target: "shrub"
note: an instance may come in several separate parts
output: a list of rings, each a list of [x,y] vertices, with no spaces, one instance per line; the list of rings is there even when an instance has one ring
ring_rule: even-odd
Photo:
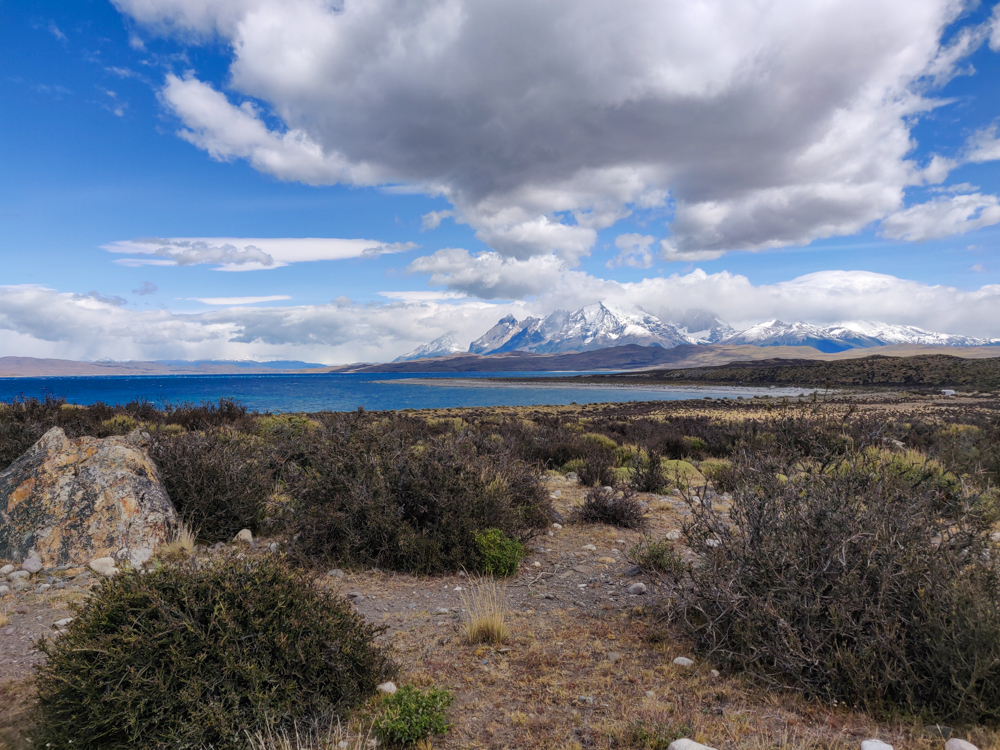
[[[267,497],[272,493],[276,480],[274,446],[265,446],[251,437],[228,431],[215,430],[207,432],[187,432],[177,435],[155,433],[151,453],[158,466],[164,487],[179,513],[190,526],[198,529],[200,537],[210,542],[227,541],[243,528],[248,528],[256,534],[260,529]]]
[[[341,712],[364,701],[395,670],[387,653],[373,641],[381,630],[365,623],[344,600],[319,590],[302,573],[292,570],[278,557],[256,561],[228,558],[204,568],[163,568],[143,574],[130,570],[102,583],[58,641],[39,644],[47,659],[37,672],[40,718],[36,747],[112,750],[142,748],[213,748],[227,750],[245,747],[246,733],[278,731],[301,719]]]
[[[614,450],[596,441],[586,441],[585,446],[586,453],[578,470],[579,481],[586,486],[606,486],[614,484],[616,479]]]
[[[598,487],[588,491],[583,505],[574,510],[574,520],[590,523],[603,523],[623,528],[636,529],[644,527],[646,522],[642,506],[635,498],[635,492],[629,488],[612,488]]]
[[[454,696],[450,691],[431,688],[424,692],[413,686],[406,685],[399,688],[396,693],[385,697],[381,702],[379,713],[374,722],[374,731],[382,741],[391,747],[404,747],[413,745],[431,736],[444,734],[450,727],[446,720],[445,711],[454,700]]]
[[[999,721],[1000,705],[1000,550],[990,548],[988,519],[973,496],[944,498],[945,486],[895,469],[879,452],[863,451],[844,458],[788,465],[748,451],[737,455],[727,474],[735,493],[729,516],[692,502],[693,520],[685,529],[691,547],[703,563],[674,572],[676,602],[669,614],[693,633],[703,650],[766,679],[787,682],[811,695],[877,710],[899,707],[944,718]]]
[[[655,493],[660,493],[669,482],[664,472],[660,454],[653,449],[644,453],[638,453],[631,462],[634,469],[630,481],[630,486],[638,492]]]
[[[485,529],[496,529],[510,540],[524,541],[549,523],[550,502],[542,486],[539,469],[517,460],[491,439],[461,434],[414,440],[398,423],[360,418],[339,425],[307,448],[293,471],[287,474],[289,492],[297,505],[290,515],[289,530],[296,539],[294,552],[311,561],[355,566],[368,565],[433,575],[447,570],[480,569],[482,559],[475,535]]]
[[[524,548],[521,543],[505,536],[500,529],[491,528],[475,534],[475,541],[481,558],[480,569],[487,574],[501,576],[510,576],[517,573],[520,562],[524,555]]]
[[[666,539],[653,540],[648,538],[631,548],[628,556],[629,560],[647,572],[669,573],[675,576],[681,575],[685,569],[685,564],[670,542]]]

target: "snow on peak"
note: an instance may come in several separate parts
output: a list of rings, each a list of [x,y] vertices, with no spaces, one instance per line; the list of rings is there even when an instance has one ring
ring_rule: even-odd
[[[423,358],[441,356],[466,351],[465,345],[459,343],[457,339],[457,332],[450,331],[431,342],[420,346],[408,353],[396,358],[393,362],[401,362],[414,360]]]

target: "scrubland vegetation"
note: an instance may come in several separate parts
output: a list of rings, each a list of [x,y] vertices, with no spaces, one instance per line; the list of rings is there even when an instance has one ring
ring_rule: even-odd
[[[150,574],[126,574],[97,588],[65,636],[44,646],[49,660],[39,673],[39,746],[66,747],[129,747],[144,721],[157,728],[139,744],[150,747],[237,747],[246,738],[276,736],[316,717],[366,715],[385,743],[409,746],[447,728],[448,694],[405,686],[376,710],[365,702],[397,666],[375,629],[359,620],[345,601],[327,598],[311,585],[309,576],[334,565],[350,570],[386,570],[433,576],[459,571],[486,575],[479,587],[494,596],[476,624],[467,620],[465,641],[499,643],[508,638],[502,590],[489,576],[522,577],[525,552],[553,521],[639,531],[648,528],[646,499],[678,491],[689,508],[681,533],[668,538],[650,534],[630,552],[633,562],[660,581],[659,595],[632,616],[636,625],[688,646],[724,673],[740,677],[747,691],[779,689],[822,706],[849,706],[879,720],[1000,726],[1000,546],[993,540],[1000,514],[1000,401],[933,412],[912,403],[876,410],[849,404],[706,403],[698,409],[656,404],[510,410],[470,409],[441,412],[254,415],[232,402],[158,409],[146,403],[78,408],[57,401],[20,400],[0,408],[0,463],[13,461],[50,427],[59,425],[70,435],[107,436],[144,428],[168,493],[201,546],[229,540],[241,527],[283,541],[284,555],[259,562],[229,558],[204,567],[190,561],[191,540],[177,544]],[[621,731],[589,740],[600,747],[659,747],[688,731],[691,712],[676,698],[673,719],[656,725],[638,717]],[[574,476],[590,489],[566,520],[555,513],[544,480],[546,473]],[[103,701],[117,673],[119,703]],[[427,714],[407,722],[407,710]]]

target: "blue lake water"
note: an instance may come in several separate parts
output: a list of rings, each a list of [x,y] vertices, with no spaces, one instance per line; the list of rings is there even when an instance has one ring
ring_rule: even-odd
[[[0,401],[18,397],[60,396],[70,402],[84,405],[100,402],[116,404],[144,398],[157,405],[216,401],[221,398],[235,398],[251,410],[279,412],[350,411],[362,406],[368,410],[390,410],[482,406],[560,405],[611,402],[678,400],[762,395],[781,396],[808,393],[808,389],[760,388],[621,386],[590,385],[567,382],[566,373],[535,373],[467,373],[423,374],[403,373],[125,376],[79,377],[0,378]],[[504,383],[503,378],[548,377],[552,383]]]

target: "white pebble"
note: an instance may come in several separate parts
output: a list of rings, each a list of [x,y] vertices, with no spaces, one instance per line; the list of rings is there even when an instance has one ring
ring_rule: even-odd
[[[642,595],[646,593],[647,589],[646,585],[640,582],[638,582],[631,585],[628,589],[628,593],[634,595]]]
[[[876,739],[861,741],[861,750],[893,750],[893,746]]]
[[[945,745],[945,750],[979,750],[976,746],[969,742],[958,738],[950,738]]]
[[[686,738],[674,741],[668,746],[668,750],[715,750],[715,749]]]
[[[557,523],[553,523],[552,526],[552,528],[557,529],[562,529],[563,527],[561,524]]]
[[[16,570],[15,565],[7,564],[0,568],[0,577],[4,577],[8,575]]]
[[[395,684],[391,681],[386,682],[378,685],[377,688],[379,692],[383,694],[390,695],[397,693],[397,688]]]
[[[595,545],[591,544],[587,544],[582,547],[583,550],[593,551],[597,551],[597,547]]]
[[[253,537],[252,533],[249,529],[243,528],[245,529],[240,530],[233,539],[233,542],[241,542],[249,544],[253,542]]]
[[[683,667],[689,667],[694,666],[694,662],[691,658],[681,656],[674,659],[673,664]]]

